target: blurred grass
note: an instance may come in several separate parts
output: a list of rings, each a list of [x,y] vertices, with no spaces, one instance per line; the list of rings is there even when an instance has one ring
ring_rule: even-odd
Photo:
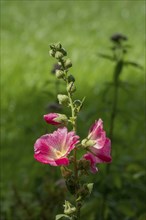
[[[112,80],[113,64],[98,57],[99,52],[107,52],[110,45],[109,37],[114,33],[120,32],[128,36],[131,47],[126,59],[135,60],[144,67],[145,23],[145,1],[117,1],[1,1],[1,88],[2,92],[1,99],[1,145],[2,143],[1,156],[2,177],[3,181],[2,188],[5,191],[9,185],[14,181],[19,188],[25,183],[29,185],[37,175],[42,177],[49,167],[37,163],[33,158],[33,145],[36,139],[47,131],[47,127],[41,116],[47,112],[46,108],[49,102],[54,101],[54,97],[45,95],[44,90],[55,93],[54,85],[45,82],[55,79],[50,73],[54,60],[48,54],[49,49],[48,45],[53,42],[61,42],[67,50],[73,62],[73,67],[70,72],[75,76],[77,88],[76,97],[82,98],[86,96],[85,105],[79,120],[79,133],[83,138],[87,134],[88,128],[93,121],[99,117],[103,117],[106,130],[109,128],[109,122],[110,108],[112,100],[112,89],[106,96],[106,102],[102,98],[102,92],[104,89],[104,83]],[[144,99],[144,72],[128,66],[123,72],[121,79],[135,85],[126,91],[120,90],[119,113],[116,121],[115,132],[115,143],[116,153],[113,166],[124,166],[124,163],[130,163],[130,160],[143,165],[144,153],[144,110],[145,106]]]

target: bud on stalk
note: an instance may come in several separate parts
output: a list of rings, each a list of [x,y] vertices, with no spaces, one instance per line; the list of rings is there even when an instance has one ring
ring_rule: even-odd
[[[59,94],[58,93],[57,99],[58,97],[59,104],[66,105],[70,104],[69,103],[69,99],[67,95]]]

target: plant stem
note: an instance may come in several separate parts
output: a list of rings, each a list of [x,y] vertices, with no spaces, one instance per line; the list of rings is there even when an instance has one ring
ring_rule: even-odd
[[[113,78],[114,84],[114,89],[113,104],[111,114],[110,120],[109,137],[111,140],[113,144],[113,137],[115,121],[117,114],[118,99],[119,85],[119,77],[123,69],[124,65],[123,60],[118,60],[120,61],[117,61],[114,71],[114,80]],[[104,220],[106,205],[107,198],[108,196],[108,192],[109,194],[108,190],[105,190],[105,193],[104,193],[102,202],[101,207],[100,220]],[[108,176],[109,174],[109,173],[111,166],[109,163],[106,167],[106,174],[104,175]]]
[[[69,101],[70,103],[71,113],[72,121],[73,131],[76,132],[76,115],[74,110],[74,106],[70,92],[68,92]],[[76,155],[77,151],[76,153],[77,149],[75,147],[74,150],[73,154],[74,160],[74,173],[76,185],[78,185],[79,179],[78,175],[77,160],[77,153]],[[75,219],[79,220],[80,218],[80,213],[81,205],[80,203],[76,201],[76,216],[77,218]],[[76,200],[77,198],[77,193],[75,196]],[[67,83],[68,85],[68,82]]]

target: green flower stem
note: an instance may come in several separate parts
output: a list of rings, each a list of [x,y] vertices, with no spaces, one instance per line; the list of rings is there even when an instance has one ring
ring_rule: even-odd
[[[75,115],[73,103],[70,93],[68,91],[69,102],[70,100],[70,106],[72,114],[72,124],[74,132],[76,132],[76,116]],[[76,151],[76,147],[74,150],[74,172],[76,181],[78,181],[78,175],[77,164]]]
[[[74,109],[74,105],[72,99],[71,94],[72,93],[68,92],[67,93],[69,99],[69,103],[71,110],[71,112],[72,122],[71,122],[73,127],[73,131],[76,132],[76,115]],[[74,159],[74,173],[76,181],[78,181],[78,175],[77,164],[76,151],[76,147],[74,150],[74,155],[73,153]],[[67,87],[69,83],[68,81],[67,74],[67,70],[65,70],[64,64],[62,59],[60,59],[60,62],[64,70],[65,77],[64,79],[66,83],[66,85]]]
[[[76,132],[76,114],[74,110],[75,109],[74,106],[72,98],[70,92],[68,92],[69,104],[71,109],[71,113],[72,121],[71,121],[73,128],[74,132]],[[79,181],[78,171],[77,164],[77,148],[75,148],[73,153],[74,161],[74,172],[76,183],[77,185]],[[77,200],[76,202],[76,216],[77,218],[75,219],[79,220],[80,218],[80,213],[81,205]],[[77,195],[75,195],[76,199],[77,199]],[[68,80],[67,82],[67,87],[68,85]]]

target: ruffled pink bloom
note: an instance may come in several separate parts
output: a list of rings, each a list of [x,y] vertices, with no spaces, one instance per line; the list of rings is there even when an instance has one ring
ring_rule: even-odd
[[[112,159],[110,155],[111,149],[111,143],[110,139],[106,137],[106,133],[103,129],[103,122],[100,118],[98,121],[96,121],[90,129],[88,137],[89,140],[93,140],[94,143],[93,146],[88,147],[88,153],[83,156],[85,159],[90,161],[91,167],[91,172],[96,173],[98,170],[96,166],[97,163],[106,163],[111,162]]]
[[[34,149],[34,158],[40,162],[42,163],[49,164],[53,166],[69,165],[69,160],[67,157],[70,152],[75,148],[75,146],[78,142],[79,136],[75,135],[74,131],[68,132],[66,127],[62,127],[64,128],[60,128],[56,131],[55,131],[51,134],[47,134],[42,136],[35,142]]]
[[[61,123],[54,120],[59,117],[59,114],[55,113],[52,113],[44,115],[44,120],[49,124],[56,125],[60,125]]]

